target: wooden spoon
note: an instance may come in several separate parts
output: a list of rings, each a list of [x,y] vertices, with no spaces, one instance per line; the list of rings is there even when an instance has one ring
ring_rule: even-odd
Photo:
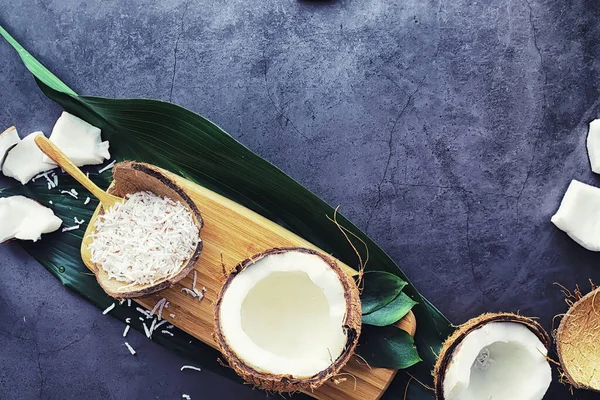
[[[50,158],[72,177],[92,193],[95,197],[99,199],[105,210],[120,202],[124,202],[124,199],[110,194],[103,190],[90,180],[65,154],[52,142],[43,135],[38,135],[34,140],[39,149]]]

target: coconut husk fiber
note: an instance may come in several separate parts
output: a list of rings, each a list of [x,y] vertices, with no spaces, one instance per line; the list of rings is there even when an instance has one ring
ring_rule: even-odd
[[[600,297],[599,288],[592,291],[575,302],[561,321],[555,339],[557,346],[557,351],[562,368],[564,376],[573,387],[580,389],[586,389],[600,391],[600,353]]]

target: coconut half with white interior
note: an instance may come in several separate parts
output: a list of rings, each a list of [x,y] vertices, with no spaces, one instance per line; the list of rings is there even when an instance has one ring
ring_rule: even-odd
[[[486,399],[519,400],[542,400],[552,380],[550,364],[547,359],[550,337],[538,323],[529,318],[509,313],[499,314],[485,314],[471,320],[461,326],[446,340],[438,358],[434,372],[435,393],[438,400],[482,400]]]
[[[358,289],[353,279],[344,273],[334,259],[311,249],[299,248],[274,248],[254,256],[238,264],[228,276],[218,297],[215,313],[215,338],[222,353],[232,368],[248,383],[266,390],[282,392],[312,391],[337,374],[353,355],[361,329],[361,308]]]
[[[170,287],[185,277],[192,269],[200,256],[203,244],[199,234],[204,224],[199,209],[187,193],[170,178],[165,171],[148,164],[128,161],[117,163],[113,169],[114,180],[108,192],[127,200],[106,210],[100,206],[98,214],[82,243],[82,256],[87,265],[92,265],[98,282],[108,295],[117,298],[131,298],[145,296]]]

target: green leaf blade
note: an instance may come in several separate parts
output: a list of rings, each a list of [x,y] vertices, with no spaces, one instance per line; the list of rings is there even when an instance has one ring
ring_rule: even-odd
[[[378,326],[380,327],[393,324],[402,318],[418,303],[413,300],[404,293],[399,293],[389,304],[371,313],[362,316],[362,323],[364,324]]]
[[[37,60],[24,48],[0,25],[0,35],[17,51],[27,69],[35,76],[44,82],[45,84],[54,89],[77,97],[77,94]]]
[[[382,327],[368,326],[364,326],[359,341],[358,354],[365,359],[371,367],[375,367],[397,369],[404,369],[412,366],[422,361],[419,355],[413,338],[409,334],[394,325]]]
[[[363,285],[363,290],[360,296],[363,315],[371,313],[384,307],[398,296],[407,283],[395,275],[387,272],[377,271],[369,271],[364,273],[362,281]]]

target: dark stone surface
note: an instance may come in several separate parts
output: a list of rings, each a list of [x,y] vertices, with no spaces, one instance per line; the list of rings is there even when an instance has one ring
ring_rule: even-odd
[[[320,2],[284,1],[121,1],[0,0],[0,22],[48,67],[79,93],[112,97],[148,97],[172,101],[208,117],[259,154],[267,158],[331,204],[340,204],[345,214],[367,232],[397,261],[420,291],[457,324],[485,311],[515,311],[536,316],[550,330],[553,316],[567,310],[556,282],[588,289],[588,277],[600,283],[600,257],[579,247],[549,222],[571,178],[600,186],[600,178],[591,173],[584,148],[588,121],[600,116],[600,8],[595,0],[550,1],[384,0]],[[208,372],[180,372],[181,360],[133,330],[128,339],[140,354],[130,358],[122,344],[122,325],[70,292],[13,243],[0,248],[0,399],[174,399],[187,392],[195,399],[232,398],[260,399],[264,394]],[[12,49],[0,42],[0,126],[17,125],[22,135],[40,129],[48,133],[61,110],[42,95]],[[567,389],[555,382],[547,399],[567,399]],[[592,399],[600,396],[576,391],[576,399]]]

